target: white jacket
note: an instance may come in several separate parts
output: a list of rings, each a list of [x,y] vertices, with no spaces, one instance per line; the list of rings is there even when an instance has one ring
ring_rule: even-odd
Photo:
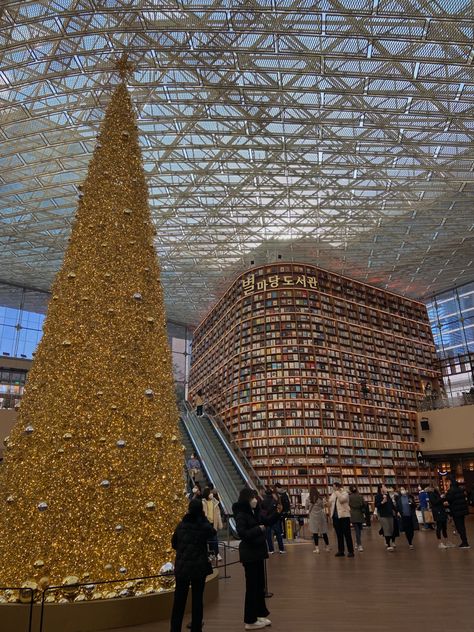
[[[349,496],[348,492],[343,488],[339,490],[333,492],[329,499],[329,517],[332,519],[334,512],[335,505],[337,508],[337,513],[339,518],[350,518],[351,512],[350,514]]]

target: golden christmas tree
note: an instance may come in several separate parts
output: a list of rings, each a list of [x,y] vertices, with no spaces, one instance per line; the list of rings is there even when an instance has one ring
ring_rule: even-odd
[[[78,580],[95,581],[157,574],[164,563],[171,561],[170,538],[184,507],[183,450],[179,438],[178,417],[159,268],[153,245],[154,230],[151,220],[134,110],[124,81],[129,66],[123,59],[120,65],[122,81],[115,90],[108,106],[84,185],[81,190],[76,219],[62,267],[55,279],[42,339],[36,353],[15,427],[5,442],[6,452],[0,480],[0,585],[20,586],[26,581],[55,585]]]

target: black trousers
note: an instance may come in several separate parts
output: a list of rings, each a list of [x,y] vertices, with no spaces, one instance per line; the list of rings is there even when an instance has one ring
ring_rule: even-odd
[[[314,535],[313,533],[313,538],[315,546],[318,546],[319,544],[319,534],[315,533]],[[329,546],[329,541],[327,533],[322,533],[324,534],[321,534],[326,545],[327,546]]]
[[[350,522],[350,518],[339,518],[333,517],[333,525],[335,529],[337,537],[338,549],[338,553],[344,553],[344,540],[345,540],[348,552],[349,553],[353,553],[354,549],[352,537],[351,532]]]
[[[203,596],[205,585],[205,576],[198,579],[193,579],[177,577],[171,619],[170,632],[181,632],[182,624],[190,584],[192,588],[192,611],[191,632],[202,632],[203,610]]]
[[[264,560],[260,560],[255,562],[245,563],[243,564],[245,572],[246,587],[244,613],[244,624],[250,624],[255,623],[259,617],[266,617],[270,614],[265,603],[265,579]]]
[[[441,540],[441,534],[446,539],[448,538],[447,531],[447,520],[440,520],[438,519],[436,523],[436,533],[437,539]]]
[[[196,408],[196,413],[198,416],[202,416],[203,412],[203,405],[198,405]]]
[[[467,545],[468,544],[465,524],[465,516],[453,516],[453,518],[456,530],[459,535],[461,539],[461,544]]]
[[[414,533],[414,527],[413,520],[412,516],[402,516],[402,524],[404,533],[409,545],[411,545],[413,541]]]

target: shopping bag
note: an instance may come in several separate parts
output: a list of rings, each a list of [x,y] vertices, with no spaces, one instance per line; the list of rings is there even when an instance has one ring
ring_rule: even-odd
[[[423,523],[426,524],[433,524],[434,522],[433,514],[431,510],[430,509],[426,509],[422,511],[423,517]]]
[[[420,524],[424,522],[423,518],[423,514],[421,510],[416,510],[416,513],[417,519]]]

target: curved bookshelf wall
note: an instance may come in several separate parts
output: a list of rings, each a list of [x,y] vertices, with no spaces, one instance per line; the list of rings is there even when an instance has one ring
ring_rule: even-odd
[[[379,481],[413,486],[428,479],[428,471],[419,469],[416,456],[418,446],[416,408],[427,382],[436,390],[440,376],[428,315],[423,304],[306,264],[279,263],[254,268],[239,276],[196,330],[194,335],[190,381],[191,399],[198,389],[203,389],[206,403],[218,412],[263,480],[270,482],[280,481],[287,486],[295,501],[313,484],[324,490],[334,480],[357,485],[362,493],[370,495]]]

